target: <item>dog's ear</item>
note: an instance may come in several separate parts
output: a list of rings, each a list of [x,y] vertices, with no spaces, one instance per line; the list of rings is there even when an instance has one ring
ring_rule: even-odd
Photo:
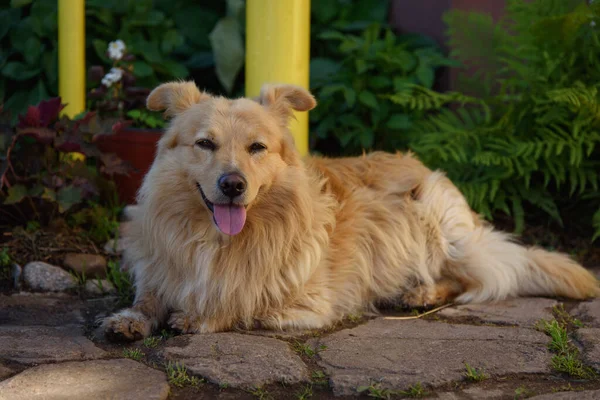
[[[312,109],[316,106],[316,100],[309,91],[299,86],[287,84],[264,84],[261,89],[260,95],[258,99],[259,103],[271,109],[282,117],[286,123],[293,114],[293,111],[308,111]]]
[[[152,111],[158,111],[165,110],[165,117],[172,117],[184,111],[193,105],[198,103],[206,99],[211,98],[209,94],[200,91],[197,87],[194,82],[169,82],[156,87],[149,95],[146,102],[147,108]]]

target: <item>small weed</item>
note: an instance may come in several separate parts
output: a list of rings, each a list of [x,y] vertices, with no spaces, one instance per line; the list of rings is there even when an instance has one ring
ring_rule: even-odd
[[[89,206],[71,216],[70,221],[71,226],[86,226],[86,236],[98,243],[104,243],[115,236],[119,229],[118,215],[123,207],[117,206],[106,207],[90,201]]]
[[[561,325],[568,326],[572,325],[579,328],[583,327],[585,325],[581,321],[575,318],[568,313],[564,308],[563,303],[558,305],[554,306],[552,310],[555,317]]]
[[[229,384],[225,382],[221,383],[219,385],[220,390],[221,389],[227,389],[229,386]]]
[[[296,398],[299,400],[305,400],[310,399],[313,395],[312,387],[311,385],[307,385],[303,387],[303,388],[300,392],[296,393]]]
[[[167,340],[173,337],[174,337],[174,333],[165,329],[162,329],[160,335],[160,336],[163,340]]]
[[[419,398],[424,397],[427,393],[421,383],[419,382],[414,385],[410,386],[407,390],[403,391],[399,391],[398,394],[403,396],[406,397],[415,398]]]
[[[161,342],[162,338],[159,336],[151,336],[146,338],[145,338],[143,342],[144,346],[148,348],[155,348]]]
[[[8,252],[8,248],[4,247],[0,253],[0,278],[4,279],[8,279],[11,277],[11,273],[12,259],[9,254]]]
[[[145,355],[140,349],[136,348],[125,348],[123,351],[123,356],[131,359],[137,361],[141,360],[144,356]]]
[[[256,397],[260,400],[268,400],[272,399],[272,397],[268,392],[268,391],[261,386],[257,386],[249,389],[248,392]]]
[[[196,377],[188,375],[187,368],[182,364],[169,362],[165,367],[169,383],[180,388],[187,386],[197,386],[204,381]]]
[[[479,382],[488,379],[488,376],[484,373],[483,369],[477,369],[473,367],[472,367],[467,363],[465,363],[466,371],[466,376],[467,380],[475,382]]]
[[[312,380],[314,384],[319,385],[328,385],[328,378],[324,372],[319,370],[315,371],[313,371],[312,376]]]
[[[525,399],[534,395],[536,393],[535,392],[529,389],[528,389],[523,385],[514,390],[514,400],[518,400]]]
[[[360,386],[356,389],[358,393],[366,393],[370,397],[381,399],[391,399],[393,395],[399,394],[397,392],[387,389],[381,388],[381,383],[372,383],[368,386]]]
[[[39,230],[41,226],[39,222],[37,221],[29,221],[26,223],[26,227],[25,229],[27,233],[33,233]]]
[[[357,323],[361,321],[362,317],[363,317],[362,314],[348,314],[347,317],[349,321],[353,323]]]
[[[551,389],[553,393],[559,392],[570,391],[582,391],[586,389],[583,387],[575,387],[571,386],[571,383],[567,383],[569,384],[558,387],[554,387]]]
[[[132,303],[134,295],[134,290],[130,280],[130,278],[126,272],[121,270],[119,264],[111,259],[107,264],[107,279],[112,283],[116,290],[119,298],[119,303],[124,306]]]
[[[572,351],[565,354],[555,354],[552,358],[552,368],[558,372],[563,372],[575,378],[584,379],[593,379],[596,375],[593,369],[584,365],[579,358],[579,354],[578,351]]]
[[[555,353],[552,358],[551,364],[554,371],[565,373],[572,377],[583,379],[593,379],[596,375],[593,369],[584,365],[581,360],[579,350],[570,342],[567,329],[568,322],[554,319],[550,321],[541,320],[536,324],[536,328],[542,331],[551,337],[551,341],[548,345],[549,350]]]
[[[327,348],[325,345],[321,345],[315,349],[312,348],[309,344],[303,343],[300,342],[296,340],[292,345],[293,350],[299,354],[302,355],[309,357],[313,357],[319,353]]]

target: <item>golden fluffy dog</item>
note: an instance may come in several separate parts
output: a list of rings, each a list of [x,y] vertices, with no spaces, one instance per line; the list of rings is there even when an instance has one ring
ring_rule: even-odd
[[[271,329],[322,328],[349,314],[371,309],[379,302],[399,299],[411,306],[433,305],[453,301],[460,303],[492,301],[520,295],[556,295],[579,299],[600,295],[597,279],[565,255],[520,246],[479,219],[456,187],[440,172],[432,172],[411,155],[375,153],[356,158],[300,158],[287,125],[294,111],[308,111],[317,105],[312,95],[302,88],[289,85],[265,85],[257,99],[242,98],[234,100],[202,93],[191,81],[162,84],[149,95],[147,105],[150,110],[165,110],[172,121],[158,145],[157,156],[140,190],[127,238],[125,260],[135,281],[136,295],[134,306],[104,319],[106,335],[131,340],[148,336],[155,327],[165,322],[185,333],[210,332],[258,326]]]

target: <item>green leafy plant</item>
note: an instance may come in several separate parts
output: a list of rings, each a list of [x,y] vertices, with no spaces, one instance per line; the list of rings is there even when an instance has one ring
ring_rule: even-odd
[[[134,296],[134,290],[129,276],[126,271],[121,270],[119,263],[112,260],[109,260],[107,264],[107,279],[112,283],[116,290],[119,298],[119,302],[122,306],[131,304],[133,300]]]
[[[594,379],[597,375],[593,369],[583,364],[581,360],[581,356],[578,348],[574,345],[570,341],[566,323],[554,319],[549,321],[541,320],[536,324],[536,328],[551,337],[551,341],[548,345],[549,350],[554,353],[551,363],[552,367],[555,371],[564,373],[572,377],[582,379]]]
[[[57,16],[56,1],[50,0],[38,0],[34,1],[11,1],[11,7],[3,6],[0,11],[0,104],[4,103],[4,109],[11,112],[13,121],[30,105],[35,104],[57,94],[58,88],[58,56],[57,33]]]
[[[166,371],[169,383],[180,388],[187,386],[197,386],[204,381],[194,376],[190,376],[187,371],[187,368],[183,364],[179,363],[168,362],[165,366]]]
[[[72,214],[70,218],[70,222],[74,226],[85,228],[85,234],[98,243],[105,243],[117,234],[119,226],[118,216],[122,208],[120,205],[112,206],[108,205],[104,206],[90,200],[85,208]]]
[[[320,345],[316,348],[313,348],[311,345],[295,340],[292,345],[292,349],[299,354],[309,357],[315,357],[318,353],[327,349],[326,345]]]
[[[153,348],[157,347],[160,342],[162,341],[162,337],[158,336],[152,336],[144,339],[143,343],[145,347],[149,348]]]
[[[158,128],[162,128],[165,126],[165,122],[163,118],[155,112],[151,112],[143,109],[134,109],[126,113],[127,118],[133,121],[133,127],[148,127],[154,129]]]
[[[123,356],[131,359],[137,361],[141,360],[144,356],[145,354],[138,348],[125,348],[123,351]]]
[[[368,26],[358,34],[332,30],[323,31],[317,36],[320,40],[332,42],[337,45],[332,55],[313,58],[311,62],[311,87],[321,102],[311,114],[316,140],[336,140],[343,154],[357,154],[364,150],[380,149],[393,150],[406,145],[406,134],[411,128],[415,120],[421,119],[426,111],[394,100],[390,95],[414,84],[430,90],[434,83],[436,68],[456,64],[443,56],[434,42],[424,37],[411,35],[396,36],[390,29],[384,29],[376,23]],[[458,99],[458,95],[448,95],[443,104]]]
[[[373,382],[368,386],[360,386],[357,388],[357,392],[362,394],[363,393],[367,394],[367,396],[379,399],[384,399],[389,400],[394,396],[398,394],[398,392],[386,388],[382,388],[380,383]]]
[[[102,153],[94,144],[94,137],[105,132],[105,127],[101,126],[95,114],[89,113],[73,120],[65,116],[58,118],[59,113],[63,106],[60,98],[54,98],[29,107],[24,115],[19,116],[20,123],[13,129],[7,126],[0,136],[0,157],[2,164],[0,171],[0,199],[6,215],[16,214],[27,218],[23,223],[31,221],[27,214],[33,214],[36,220],[46,222],[58,213],[63,215],[82,207],[89,201],[97,200],[111,192],[111,184],[102,175],[126,174],[129,170],[129,166],[113,154]]]
[[[488,375],[482,370],[484,369],[478,369],[471,366],[467,363],[465,363],[466,372],[465,376],[467,380],[475,382],[479,382],[488,379]]]
[[[525,224],[525,215],[549,216],[555,223],[562,225],[563,213],[568,207],[578,210],[579,222],[588,228],[593,214],[594,239],[600,234],[600,196],[598,192],[600,127],[599,96],[600,69],[595,55],[600,49],[600,34],[594,23],[600,16],[600,5],[583,1],[537,0],[529,2],[510,0],[507,4],[507,17],[496,24],[489,15],[452,11],[445,16],[454,56],[476,74],[462,78],[462,88],[480,99],[481,103],[458,109],[439,108],[435,103],[442,94],[426,92],[410,107],[414,109],[428,108],[427,117],[412,126],[407,145],[431,168],[442,168],[466,196],[471,206],[488,218],[499,212],[510,215],[515,223],[515,230],[521,233]]]

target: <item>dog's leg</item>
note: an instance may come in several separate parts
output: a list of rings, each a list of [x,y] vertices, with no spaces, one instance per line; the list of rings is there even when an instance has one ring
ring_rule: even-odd
[[[428,307],[442,305],[451,302],[460,294],[464,292],[464,287],[460,282],[450,279],[443,279],[432,285],[420,285],[409,291],[402,296],[403,303],[412,308]]]
[[[110,340],[117,341],[132,341],[142,339],[151,335],[153,329],[164,319],[166,312],[165,308],[154,294],[148,292],[137,296],[136,300],[131,308],[124,309],[103,320],[103,327],[105,334]]]
[[[330,312],[313,311],[311,310],[300,308],[290,308],[274,313],[265,318],[258,319],[259,326],[262,328],[274,330],[293,330],[318,329],[326,327],[332,324],[334,319]]]

